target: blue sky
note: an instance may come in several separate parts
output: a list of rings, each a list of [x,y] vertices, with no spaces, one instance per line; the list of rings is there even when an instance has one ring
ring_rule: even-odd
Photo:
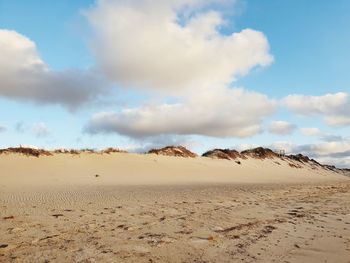
[[[0,148],[22,144],[48,148],[64,147],[73,148],[101,148],[113,146],[135,150],[175,143],[186,145],[195,151],[202,152],[212,147],[241,148],[262,145],[274,148],[285,148],[291,152],[299,151],[324,161],[350,167],[350,117],[350,80],[348,72],[350,64],[350,15],[350,2],[345,0],[330,1],[274,0],[228,0],[229,6],[216,5],[214,11],[220,15],[209,13],[214,7],[210,5],[204,8],[194,0],[184,1],[186,8],[172,2],[131,1],[123,7],[121,1],[74,0],[49,1],[31,0],[0,0],[0,28],[3,32],[3,47],[0,40],[0,68],[8,62],[6,45],[14,49],[16,43],[34,43],[14,64],[17,68],[24,64],[20,61],[30,53],[31,58],[40,58],[40,67],[47,67],[50,71],[33,69],[25,76],[11,72],[0,76]],[[172,21],[171,15],[186,16],[187,7],[192,14],[185,22],[184,30],[176,35],[161,24]],[[39,87],[16,83],[17,79],[32,79],[31,73],[38,77]],[[121,7],[131,9],[135,16],[131,17]],[[231,33],[237,33],[237,37],[226,44]],[[77,96],[82,105],[75,106],[73,96]],[[190,59],[181,55],[185,52],[196,55]],[[195,52],[202,47],[208,47],[202,55]],[[75,87],[74,82],[83,90],[72,91]],[[53,91],[67,85],[67,90]],[[229,104],[232,98],[232,105],[222,107],[217,105]],[[242,36],[246,42],[237,44]],[[212,36],[211,24],[216,29]],[[227,23],[221,23],[220,14]],[[125,20],[135,24],[123,24]],[[202,66],[208,61],[214,64]],[[47,96],[60,97],[53,100]],[[239,89],[244,92],[229,92]],[[170,17],[163,17],[168,11]]]
[[[322,0],[318,1],[261,1],[247,1],[245,12],[235,20],[238,28],[250,27],[262,31],[268,37],[275,60],[274,64],[260,72],[251,74],[240,83],[245,86],[280,96],[283,96],[291,92],[313,95],[320,95],[331,92],[336,92],[349,89],[348,69],[350,58],[350,54],[347,50],[350,44],[350,28],[346,25],[350,24],[350,2],[345,0],[329,1]]]

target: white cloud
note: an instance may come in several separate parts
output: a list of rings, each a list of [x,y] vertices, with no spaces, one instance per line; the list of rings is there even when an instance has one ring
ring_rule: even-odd
[[[311,127],[307,128],[301,128],[300,130],[303,135],[310,136],[320,136],[322,133],[319,128]]]
[[[350,107],[349,105],[347,116],[337,116],[333,115],[331,116],[327,116],[325,119],[326,123],[331,126],[349,126],[350,124],[350,115],[349,117],[350,111]]]
[[[247,74],[252,67],[269,65],[273,59],[269,52],[269,44],[263,33],[249,29],[229,35],[222,34],[219,29],[226,24],[222,14],[218,11],[208,10],[210,3],[220,4],[234,2],[229,0],[196,1],[198,0],[180,1],[169,0],[161,1],[140,0],[136,1],[110,0],[111,1],[99,0],[96,7],[86,12],[88,19],[95,31],[95,37],[92,43],[94,53],[98,64],[111,79],[125,87],[145,88],[152,90],[159,90],[182,95],[183,91],[188,89],[193,90],[214,89],[218,86],[227,86],[238,76]]]
[[[350,168],[350,142],[349,141],[345,142],[329,142],[314,144],[297,146],[294,150],[296,152],[300,152],[312,158],[314,158],[318,161],[323,164],[335,165],[336,167],[343,168]]]
[[[327,141],[310,144],[302,145],[294,145],[291,152],[296,153],[301,153],[315,159],[321,163],[334,165],[338,167],[345,167],[350,168],[350,142],[348,139],[342,138],[342,140],[337,139],[338,136],[333,136],[335,140],[333,141],[329,140]]]
[[[287,154],[292,153],[295,146],[292,142],[286,141],[279,141],[275,142],[267,148],[271,148],[277,151],[280,150],[284,150]]]
[[[345,126],[350,125],[350,118],[349,114],[350,110],[350,94],[343,92],[338,92],[340,93],[328,94],[321,96],[290,95],[283,99],[283,104],[287,106],[290,110],[298,114],[308,116],[316,115],[320,115],[324,117],[327,124],[331,126]]]
[[[199,94],[197,97],[192,97],[187,101],[183,103],[155,105],[144,106],[139,108],[125,109],[120,112],[108,112],[95,114],[86,127],[86,131],[92,134],[102,132],[113,132],[134,137],[153,136],[163,134],[179,134],[183,135],[194,134],[222,137],[247,137],[255,135],[261,131],[261,123],[263,118],[273,113],[274,109],[274,102],[270,100],[265,96],[255,92],[250,92],[240,89],[218,89],[218,91]]]
[[[5,126],[0,125],[0,133],[5,132],[7,129]]]
[[[331,141],[327,142],[323,142],[315,144],[311,144],[298,146],[295,150],[308,154],[311,154],[312,156],[333,157],[338,157],[338,158],[350,156],[350,141]]]
[[[296,125],[293,124],[285,121],[274,121],[276,122],[272,122],[269,127],[269,132],[274,134],[283,135],[287,135],[293,133],[296,128]]]
[[[326,142],[337,142],[346,141],[346,140],[343,136],[339,135],[331,134],[322,132],[319,128],[312,127],[314,128],[301,128],[300,130],[303,135],[310,136],[319,137],[320,140]]]
[[[42,104],[50,103],[61,104],[71,109],[73,109],[83,104],[96,98],[101,92],[105,91],[103,80],[96,72],[76,70],[53,71],[43,62],[38,53],[35,43],[26,37],[14,31],[0,29],[0,96],[12,99],[26,101],[30,101]]]
[[[47,124],[40,122],[42,123],[37,123],[33,124],[32,129],[32,131],[36,137],[41,138],[41,137],[45,137],[49,136],[51,132],[49,128],[45,125]]]
[[[237,77],[247,74],[253,67],[269,65],[273,59],[269,52],[269,44],[263,33],[249,29],[227,35],[220,32],[226,21],[222,12],[213,9],[211,4],[219,5],[232,4],[236,1],[224,0],[200,1],[196,0],[182,1],[167,0],[163,1],[138,0],[133,1],[113,0],[108,1],[100,0],[95,7],[89,10],[86,14],[95,31],[95,37],[92,44],[98,64],[109,78],[126,88],[139,88],[149,90],[151,94],[160,93],[172,96],[171,100],[177,103],[146,103],[138,107],[124,109],[118,112],[102,112],[94,115],[86,128],[88,133],[113,132],[132,137],[150,137],[165,134],[190,135],[194,134],[223,137],[247,137],[260,133],[262,119],[274,112],[274,102],[261,94],[240,89],[229,89],[230,85]]]
[[[299,151],[316,159],[322,163],[327,164],[331,164],[340,167],[350,168],[350,141],[349,140],[345,141],[326,142],[314,144],[307,145],[303,145],[296,147],[295,151]]]
[[[350,157],[338,158],[325,157],[322,157],[318,158],[318,160],[320,163],[334,165],[339,168],[350,168]]]

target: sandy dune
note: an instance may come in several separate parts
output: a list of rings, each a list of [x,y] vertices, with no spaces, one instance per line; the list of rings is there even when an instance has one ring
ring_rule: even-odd
[[[287,162],[273,159],[260,160],[250,159],[242,160],[240,165],[233,161],[212,159],[201,157],[191,159],[149,155],[141,155],[117,153],[107,154],[94,154],[84,153],[79,155],[65,154],[55,154],[51,156],[29,157],[17,154],[0,155],[0,234],[0,262],[345,262],[350,263],[350,181],[348,177],[323,169],[306,165],[302,169],[292,168]]]
[[[291,168],[288,163],[275,159],[249,159],[241,160],[241,166],[233,161],[211,159],[202,157],[194,158],[178,158],[156,155],[145,155],[121,153],[107,154],[97,154],[83,153],[78,155],[64,154],[56,154],[52,156],[30,157],[16,154],[0,155],[1,182],[5,183],[6,188],[29,186],[47,186],[51,185],[67,187],[81,185],[120,185],[169,184],[242,183],[289,183],[324,181],[343,179],[341,175],[316,167],[305,165],[304,169]],[[97,181],[95,175],[99,176]]]

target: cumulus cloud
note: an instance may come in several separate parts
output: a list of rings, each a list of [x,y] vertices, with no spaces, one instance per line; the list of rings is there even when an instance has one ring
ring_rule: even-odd
[[[339,158],[323,157],[319,157],[318,160],[320,163],[333,165],[339,168],[345,168],[350,169],[350,157]]]
[[[311,127],[307,128],[301,128],[300,130],[303,135],[310,136],[318,136],[322,134],[322,133],[319,128],[314,127]]]
[[[34,135],[39,138],[46,137],[48,137],[49,136],[51,132],[50,130],[45,123],[39,122],[41,123],[37,123],[33,124],[32,129],[31,129]]]
[[[12,99],[24,101],[29,101],[41,104],[46,104],[50,103],[63,105],[71,109],[75,109],[82,104],[94,99],[101,93],[105,91],[104,80],[96,72],[88,71],[76,70],[52,71],[39,56],[35,43],[26,37],[14,31],[0,29],[0,96]]]
[[[0,125],[0,133],[5,132],[7,129],[5,126]]]
[[[311,127],[313,128],[301,128],[300,130],[303,135],[317,137],[322,141],[329,142],[338,142],[347,140],[342,136],[333,134],[331,134],[322,132],[319,128]]]
[[[332,141],[330,142],[324,142],[315,144],[311,144],[303,145],[296,147],[295,151],[303,152],[304,153],[319,157],[321,156],[324,157],[328,156],[329,157],[345,157],[350,155],[350,141]]]
[[[274,102],[261,94],[240,89],[229,89],[230,85],[237,77],[247,74],[253,67],[269,65],[273,60],[269,52],[269,44],[263,33],[249,29],[230,34],[222,34],[220,30],[225,24],[225,17],[221,11],[212,9],[212,5],[233,4],[233,0],[223,0],[201,1],[196,0],[178,1],[171,0],[159,1],[142,0],[134,1],[112,0],[108,1],[100,0],[97,5],[86,13],[95,33],[95,37],[92,44],[98,65],[110,79],[126,88],[139,88],[149,90],[150,94],[159,93],[170,95],[170,99],[177,103],[149,103],[133,108],[127,108],[117,112],[103,112],[95,114],[87,125],[85,131],[92,134],[113,132],[132,137],[150,137],[165,134],[190,135],[194,134],[223,137],[245,137],[252,136],[260,132],[262,119],[274,112]]]
[[[261,123],[263,118],[273,113],[274,109],[274,102],[269,100],[266,96],[254,92],[250,92],[240,89],[222,89],[212,93],[199,94],[197,97],[192,97],[187,101],[183,103],[155,105],[144,106],[139,108],[125,109],[120,112],[104,112],[94,115],[88,124],[85,130],[92,134],[101,132],[106,133],[115,132],[124,135],[135,137],[153,136],[163,134],[176,134],[181,135],[192,134],[196,134],[221,137],[247,137],[255,135],[261,131]]]
[[[319,115],[323,116],[327,124],[331,126],[345,126],[350,125],[350,118],[349,114],[350,110],[350,95],[345,92],[338,92],[340,93],[328,94],[321,96],[290,95],[283,99],[283,104],[287,106],[290,110],[298,114],[306,116]]]
[[[350,141],[341,141],[325,142],[321,143],[304,145],[296,146],[294,150],[296,152],[301,152],[306,155],[310,156],[325,164],[332,164],[338,166],[336,167],[341,167],[350,168]]]
[[[296,125],[293,124],[285,121],[274,121],[276,122],[272,122],[269,127],[269,132],[275,134],[282,135],[286,135],[290,134],[294,132],[296,128]]]
[[[337,116],[333,115],[331,116],[327,116],[325,119],[326,123],[331,126],[349,126],[350,124],[350,118],[349,114],[350,110],[350,105],[348,108],[348,112],[346,116]]]
[[[164,0],[160,1],[140,0],[125,1],[121,0],[100,0],[94,8],[86,12],[87,17],[95,31],[95,37],[92,42],[93,50],[98,64],[111,79],[124,86],[164,91],[174,93],[189,89],[200,89],[207,88],[214,89],[218,86],[228,85],[238,76],[247,74],[252,67],[269,65],[273,59],[269,52],[269,44],[263,33],[249,29],[228,35],[222,34],[219,29],[225,25],[225,20],[221,12],[208,9],[211,4],[221,4],[235,1],[229,0],[220,0],[204,1],[190,0],[184,1]]]

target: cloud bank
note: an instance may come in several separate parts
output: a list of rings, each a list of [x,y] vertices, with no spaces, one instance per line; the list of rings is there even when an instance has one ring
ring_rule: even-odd
[[[83,104],[92,101],[100,94],[106,91],[104,82],[100,76],[95,72],[77,70],[53,71],[43,62],[38,53],[35,43],[26,37],[14,31],[0,29],[0,96],[16,100],[34,102],[40,104],[60,104],[70,109],[74,109]]]
[[[92,44],[94,53],[98,64],[107,75],[111,79],[123,86],[149,89],[174,93],[188,89],[200,89],[207,88],[214,89],[218,86],[227,85],[233,81],[238,76],[247,74],[252,67],[269,65],[273,59],[269,52],[269,44],[263,33],[250,29],[228,35],[220,34],[220,28],[226,25],[222,12],[204,9],[214,3],[233,2],[228,0],[204,1],[154,1],[144,0],[132,1],[114,0],[106,1],[100,0],[96,7],[86,13],[88,18],[95,32],[95,37]]]
[[[345,140],[343,141],[333,141],[314,144],[302,145],[295,148],[295,151],[301,152],[327,164],[328,163],[333,164],[339,167],[343,167],[350,168],[350,141]]]
[[[167,94],[176,103],[148,103],[135,108],[127,108],[117,112],[103,112],[95,114],[87,125],[85,131],[92,133],[115,133],[135,137],[142,137],[169,134],[179,134],[184,135],[195,134],[222,137],[246,137],[260,133],[262,120],[274,112],[274,101],[270,100],[264,95],[239,89],[230,89],[230,85],[237,77],[247,74],[253,67],[269,65],[274,60],[269,52],[269,44],[263,33],[250,29],[230,34],[223,34],[220,30],[226,23],[222,12],[210,8],[211,4],[233,4],[235,1],[190,1],[130,1],[116,0],[106,1],[100,0],[94,8],[85,13],[96,33],[92,44],[98,65],[110,79],[126,88],[137,88],[146,90],[152,93]]]
[[[283,103],[292,111],[297,114],[301,115],[308,116],[318,115],[323,116],[327,124],[331,126],[346,126],[350,125],[350,118],[349,114],[350,110],[350,95],[345,92],[338,92],[340,93],[328,94],[321,96],[290,95],[283,99]]]
[[[86,131],[93,134],[101,132],[106,133],[115,132],[124,135],[135,137],[139,137],[152,136],[164,134],[176,134],[180,135],[196,134],[220,137],[247,137],[255,135],[261,131],[261,122],[264,117],[273,113],[274,109],[274,103],[265,96],[254,92],[250,92],[240,89],[227,89],[214,93],[200,94],[184,103],[171,104],[153,105],[130,109],[125,109],[120,112],[115,112],[99,113],[93,116],[86,128]]]

